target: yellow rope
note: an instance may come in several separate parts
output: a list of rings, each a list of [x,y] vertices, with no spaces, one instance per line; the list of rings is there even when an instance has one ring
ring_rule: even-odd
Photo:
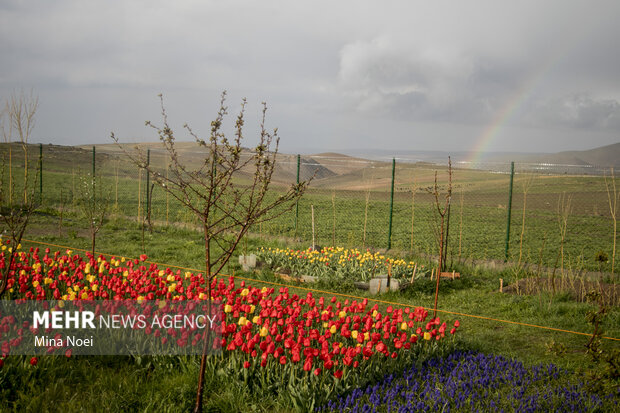
[[[375,298],[362,297],[353,295],[321,290],[307,287],[296,286],[275,282],[260,280],[252,278],[235,275],[234,277],[238,279],[284,287],[293,288],[322,294],[333,295],[359,300],[367,299],[369,301],[396,306],[409,306],[405,304],[388,301]],[[489,317],[437,309],[438,312],[460,316],[504,323],[517,325],[567,333],[585,336],[591,336],[591,334],[526,323]],[[21,241],[58,248],[86,252],[92,252],[88,250],[63,246],[55,244],[24,239]],[[169,267],[194,272],[202,272],[201,270],[174,265],[165,264],[147,260],[144,263],[154,264],[160,267]],[[98,255],[111,256],[119,257],[119,255],[106,253],[94,252]],[[620,341],[619,338],[603,336],[601,338],[614,341]],[[219,277],[229,277],[225,274],[220,274]],[[425,310],[433,310],[426,307]]]

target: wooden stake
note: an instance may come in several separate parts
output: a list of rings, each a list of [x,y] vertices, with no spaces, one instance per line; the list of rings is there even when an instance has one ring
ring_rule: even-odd
[[[138,187],[138,210],[137,208],[138,216],[138,221],[140,224],[141,220],[141,186],[142,172],[142,168],[139,168]]]
[[[503,280],[504,279],[500,278],[500,283],[499,292],[502,293],[503,293]]]
[[[314,208],[312,204],[311,207],[311,213],[312,231],[312,249],[313,251],[316,249],[315,238],[315,227],[314,212]]]
[[[118,213],[118,192],[119,172],[119,161],[118,159],[116,163],[115,174],[115,208]]]
[[[434,273],[435,269],[433,268],[431,272],[431,278],[429,279],[433,280]]]
[[[169,193],[170,192],[166,191],[166,226],[170,225],[169,224]],[[167,159],[165,160],[166,168],[166,181],[168,181],[168,177],[169,163]]]
[[[414,267],[414,269],[412,275],[410,283],[411,282],[412,285],[414,282],[414,280],[417,268],[417,262]]]

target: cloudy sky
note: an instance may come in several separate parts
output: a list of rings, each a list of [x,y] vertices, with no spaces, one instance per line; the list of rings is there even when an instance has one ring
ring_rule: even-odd
[[[221,92],[227,89],[230,124],[243,96],[248,98],[246,132],[249,144],[256,135],[262,100],[268,102],[267,126],[278,127],[284,151],[313,152],[344,149],[425,150],[465,151],[470,150],[545,152],[585,149],[620,142],[620,33],[618,1],[405,1],[175,0],[58,0],[0,1],[0,96],[4,99],[12,93],[34,90],[40,101],[33,141],[63,144],[109,143],[111,130],[125,142],[156,140],[156,135],[143,125],[145,120],[160,121],[158,93],[163,94],[172,126],[178,128],[178,139],[185,139],[180,126],[187,122],[196,130],[207,133],[218,106]]]

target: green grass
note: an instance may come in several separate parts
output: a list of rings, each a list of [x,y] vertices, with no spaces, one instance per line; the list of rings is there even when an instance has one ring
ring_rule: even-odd
[[[78,358],[42,357],[37,368],[32,368],[25,357],[10,357],[0,372],[0,411],[188,411],[193,404],[198,366],[197,358],[173,358],[82,357]],[[442,310],[587,333],[593,331],[584,318],[593,305],[573,301],[565,294],[512,295],[498,293],[499,277],[510,282],[515,277],[511,269],[500,272],[455,265],[455,269],[463,274],[461,279],[441,282],[438,308]],[[579,371],[596,367],[585,354],[586,336],[440,312],[442,318],[461,319],[458,346],[516,358],[528,365],[551,362],[580,376]],[[152,261],[202,270],[204,263],[204,249],[200,233],[182,226],[155,226],[152,233],[124,217],[137,211],[138,196],[133,201],[120,203],[97,237],[97,251],[127,257],[136,257],[145,252]],[[494,204],[506,196],[501,190],[483,195],[476,191],[483,187],[483,173],[478,173],[463,208],[462,257],[502,258],[506,211]],[[90,249],[87,224],[67,201],[62,228],[58,215],[59,187],[71,194],[71,173],[65,170],[44,174],[46,188],[43,207],[32,218],[25,238],[77,248]],[[218,369],[214,362],[208,375],[205,411],[290,411],[293,407],[285,392],[252,388],[236,374]],[[611,245],[610,218],[584,213],[570,215],[566,249],[571,265],[594,268],[590,255]],[[558,240],[557,222],[554,215],[553,194],[547,207],[543,198],[531,204],[538,207],[527,210],[525,255],[536,263],[545,237],[544,264],[553,263],[557,256]],[[360,246],[365,203],[363,191],[340,191],[336,200],[336,245]],[[310,204],[315,207],[319,244],[330,245],[332,238],[332,191],[316,189],[308,193],[300,203],[298,234],[305,242],[288,245],[308,247],[310,238]],[[434,253],[433,219],[431,203],[421,195],[416,195],[414,259],[421,260],[419,253]],[[250,236],[247,247],[250,251],[262,246],[284,246],[294,234],[294,215],[290,214],[253,231],[269,241]],[[382,247],[387,239],[387,198],[385,192],[375,191],[370,197],[367,244]],[[393,246],[405,251],[409,250],[410,234],[411,194],[401,193],[396,197]],[[421,280],[403,292],[385,294],[379,299],[406,305],[432,307],[435,285],[428,280]],[[604,335],[620,338],[620,309],[613,307],[607,317]],[[451,223],[451,255],[456,256],[459,228],[459,203],[455,196]],[[602,200],[600,188],[592,190],[600,178],[586,177],[592,184],[586,188],[578,177],[567,181],[575,193],[591,189],[590,197]],[[165,196],[156,192],[153,201],[154,221],[165,222]],[[266,270],[258,274],[246,274],[255,286],[279,280]],[[370,298],[365,292],[321,283],[318,288]],[[129,194],[137,194],[137,182],[125,176],[122,181]],[[191,218],[178,208],[170,221],[192,222]],[[520,213],[513,210],[513,235],[520,231]],[[619,348],[620,341],[603,340],[603,349]],[[234,260],[225,269],[228,274],[241,272]],[[548,349],[560,343],[567,353],[559,355]],[[510,248],[513,256],[518,249],[515,234]],[[115,178],[108,176],[103,178],[110,186]],[[501,178],[496,178],[495,188],[501,188]],[[299,285],[289,284],[303,292]]]
[[[590,331],[585,319],[585,313],[591,306],[585,303],[574,302],[560,293],[554,297],[547,295],[532,296],[504,294],[498,293],[499,279],[504,279],[506,287],[515,278],[514,270],[493,271],[467,267],[455,263],[452,268],[464,274],[461,279],[441,283],[439,302],[439,309],[498,318],[584,332]],[[204,266],[204,248],[201,234],[195,230],[171,227],[155,226],[152,233],[141,228],[137,223],[118,218],[109,220],[97,236],[97,251],[119,256],[134,257],[146,253],[152,261],[202,270]],[[65,216],[61,234],[58,233],[58,216],[51,213],[37,213],[33,217],[25,238],[45,242],[90,250],[90,240],[85,222],[78,216]],[[429,280],[421,280],[400,294],[388,293],[381,298],[414,305],[432,306],[434,295],[434,283]],[[248,236],[247,246],[238,246],[238,253],[244,248],[249,252],[264,246],[286,246],[275,238],[270,241]],[[615,310],[610,315],[610,335],[620,338],[620,314]],[[240,267],[234,257],[224,271],[229,274],[240,272]],[[566,335],[567,344],[581,343],[583,338]],[[529,334],[530,328],[502,325],[498,328],[521,330]],[[532,332],[553,340],[556,334],[536,330]],[[357,295],[365,295],[361,290],[350,290]],[[540,349],[544,349],[544,342],[536,340],[540,344]],[[409,258],[419,261],[424,259],[414,256]],[[471,323],[488,323],[472,319]],[[144,234],[144,249],[141,241]],[[526,351],[523,356],[531,357]]]
[[[522,254],[522,260],[537,265],[541,260],[543,266],[552,267],[557,263],[560,238],[557,212],[560,196],[564,194],[572,200],[565,246],[565,266],[592,271],[610,271],[613,240],[613,227],[604,180],[602,176],[535,175],[527,196]],[[294,209],[278,218],[252,230],[256,233],[278,237],[301,238],[309,245],[312,238],[311,206],[314,207],[317,245],[386,248],[388,243],[390,166],[370,162],[367,168],[359,168],[328,178],[315,180],[299,203],[297,219]],[[454,188],[450,218],[449,252],[454,258],[504,260],[509,176],[504,173],[459,169],[453,172]],[[423,254],[437,254],[436,239],[437,218],[434,197],[426,191],[432,187],[437,168],[440,187],[445,188],[445,167],[413,164],[397,164],[391,246],[406,253]],[[89,179],[92,168],[92,152],[82,149],[44,145],[43,154],[43,182],[42,207],[50,211],[54,209],[78,210],[77,201],[80,197],[80,180]],[[112,214],[141,220],[146,216],[147,190],[146,174],[116,152],[97,152],[96,173],[107,193]],[[153,222],[195,224],[195,218],[161,188],[154,186],[151,203],[151,218]],[[523,183],[529,175],[519,174],[515,176],[508,260],[517,261],[519,256],[523,206]],[[23,178],[22,148],[14,144],[12,148],[12,178],[15,194],[19,194]],[[276,173],[272,196],[276,196],[291,176]],[[30,146],[30,178],[35,179],[34,169],[38,163],[38,147]],[[165,174],[165,159],[161,152],[152,152],[151,165],[159,165],[160,173]],[[411,190],[415,180],[417,188],[412,235],[412,203]],[[604,251],[611,260],[603,263],[594,260],[599,251]],[[8,191],[8,168],[4,168],[3,183],[5,198]],[[0,148],[0,154],[7,163],[7,147],[4,143]],[[366,190],[370,190],[365,235]],[[620,178],[615,183],[620,188]]]

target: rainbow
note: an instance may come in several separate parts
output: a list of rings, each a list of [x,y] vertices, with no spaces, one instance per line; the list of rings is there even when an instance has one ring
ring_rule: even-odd
[[[488,125],[484,129],[482,133],[477,139],[470,153],[464,162],[471,164],[475,164],[481,161],[482,154],[486,152],[503,127],[512,116],[522,105],[527,99],[534,88],[539,81],[540,75],[523,83],[519,90],[510,97]]]
[[[573,49],[577,42],[568,40],[564,43],[563,47],[556,48],[555,53],[550,53],[546,59],[545,58],[539,66],[528,75],[519,88],[506,100],[501,108],[497,112],[491,121],[484,129],[480,136],[477,138],[464,163],[474,164],[480,162],[483,153],[489,148],[504,126],[523,105],[549,72],[554,67]],[[579,37],[583,40],[584,34]]]

